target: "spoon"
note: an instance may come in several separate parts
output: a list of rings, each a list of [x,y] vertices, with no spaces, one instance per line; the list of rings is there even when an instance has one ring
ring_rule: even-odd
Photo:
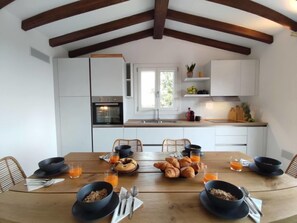
[[[126,202],[123,210],[123,214],[125,214],[128,201],[128,200],[130,196],[129,190],[128,192],[127,190],[125,197]]]
[[[255,209],[256,207],[256,211],[262,216],[263,216],[263,213],[261,211],[251,198],[250,195],[249,191],[244,187],[241,187],[241,188],[243,191],[245,195],[249,200],[252,204]]]
[[[131,188],[131,192],[132,198],[133,198],[131,207],[129,217],[129,219],[131,219],[133,215],[134,209],[134,205],[135,197],[137,196],[138,192],[138,190],[136,186],[134,186]]]

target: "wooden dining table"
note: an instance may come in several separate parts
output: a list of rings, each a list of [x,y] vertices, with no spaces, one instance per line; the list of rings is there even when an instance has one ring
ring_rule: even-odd
[[[135,211],[132,219],[125,218],[120,222],[128,222],[147,223],[152,222],[157,223],[220,222],[254,222],[249,217],[233,220],[220,218],[206,210],[199,198],[200,194],[204,190],[203,173],[199,172],[194,178],[166,178],[162,172],[153,166],[154,162],[163,161],[171,154],[164,152],[135,152],[132,157],[139,163],[139,169],[133,174],[119,175],[119,183],[114,192],[119,192],[121,187],[128,189],[135,185],[139,190],[138,199],[143,200],[143,205]],[[72,207],[76,200],[76,193],[80,188],[89,183],[103,180],[104,172],[110,169],[110,164],[98,157],[107,153],[88,153],[78,152],[65,155],[65,163],[80,162],[84,171],[78,179],[70,179],[67,173],[63,173],[55,178],[65,178],[65,180],[46,188],[42,188],[28,192],[23,181],[4,193],[0,194],[0,222],[81,222],[72,215]],[[205,152],[200,161],[207,165],[209,170],[218,172],[219,180],[227,181],[237,186],[245,186],[250,192],[252,197],[262,200],[262,213],[261,222],[280,222],[284,223],[297,222],[297,179],[285,174],[278,176],[265,176],[253,171],[248,167],[244,167],[240,173],[229,169],[229,160],[231,156],[239,156],[248,161],[253,161],[251,157],[239,152]],[[93,221],[94,222],[111,222],[112,215]]]

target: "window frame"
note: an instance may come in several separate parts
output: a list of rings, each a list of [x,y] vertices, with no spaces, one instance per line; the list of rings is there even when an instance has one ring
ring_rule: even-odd
[[[134,68],[136,72],[134,72],[137,85],[136,84],[137,90],[137,97],[135,101],[135,112],[138,113],[143,114],[152,111],[154,112],[157,108],[162,114],[162,112],[168,114],[176,114],[179,109],[180,104],[179,100],[180,98],[179,94],[180,86],[179,87],[180,82],[178,78],[179,76],[178,70],[178,66],[174,64],[135,64]],[[155,87],[155,98],[156,102],[154,108],[143,108],[139,105],[141,105],[141,79],[140,75],[141,71],[155,71],[156,73]],[[160,108],[160,97],[156,97],[156,92],[158,92],[158,90],[160,95],[160,73],[163,71],[169,71],[174,73],[173,88],[173,103],[172,107],[168,108]]]

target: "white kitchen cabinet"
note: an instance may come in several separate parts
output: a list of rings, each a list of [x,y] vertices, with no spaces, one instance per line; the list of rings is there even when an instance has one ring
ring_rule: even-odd
[[[215,149],[215,127],[185,127],[184,130],[184,137],[182,138],[186,138],[190,140],[191,142],[191,144],[196,144],[201,146],[203,152],[204,151],[214,151]]]
[[[247,127],[243,127],[225,126],[219,126],[221,127],[216,127],[215,142],[215,150],[218,151],[237,151],[245,153],[247,152],[247,144],[248,138],[247,140],[248,129]]]
[[[137,137],[137,128],[124,128],[124,133],[123,138],[126,139],[136,139]]]
[[[151,128],[137,128],[137,138],[141,140],[144,145],[144,151],[159,151],[159,153],[162,149],[162,144],[164,139],[179,139],[183,138],[183,128],[179,127],[175,127],[171,128],[164,127],[158,128],[153,127]]]
[[[90,90],[89,67],[89,59],[87,58],[75,58],[71,59],[67,58],[62,58],[57,60],[58,84],[59,85],[58,90],[59,88],[59,96],[90,96]]]
[[[266,154],[266,145],[267,131],[267,127],[249,127],[248,130],[247,152],[248,155],[252,157],[259,156],[265,156]]]
[[[205,69],[207,74],[211,79],[210,84],[211,82],[210,92],[211,96],[251,96],[257,94],[257,90],[258,64],[258,60],[213,60],[207,64]]]
[[[122,57],[116,57],[112,58],[90,58],[91,68],[91,88],[92,96],[123,96],[123,89],[125,65],[124,61]]]
[[[116,139],[122,139],[123,137],[123,131],[124,133],[123,127],[100,127],[96,128],[93,128],[93,151],[96,152],[111,152],[113,144]]]
[[[238,60],[213,60],[215,61],[211,61],[211,89],[210,91],[212,96],[236,96],[240,94],[240,61]]]
[[[241,80],[240,87],[241,85],[240,94],[242,96],[252,96],[257,94],[258,79],[258,70],[259,64],[258,60],[241,60]]]
[[[70,152],[92,152],[91,122],[90,99],[89,97],[60,97],[60,123],[61,153],[62,157]]]

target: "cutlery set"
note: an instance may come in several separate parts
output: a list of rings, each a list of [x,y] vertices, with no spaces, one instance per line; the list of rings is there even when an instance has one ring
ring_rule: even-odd
[[[240,187],[240,188],[242,191],[244,195],[244,201],[248,206],[250,209],[250,215],[257,215],[259,214],[259,218],[261,216],[263,216],[263,214],[259,208],[255,203],[251,197],[250,198],[250,194],[248,190],[244,187]],[[253,218],[254,220],[253,216],[251,216]]]
[[[52,179],[41,179],[43,180],[37,179],[27,179],[30,181],[26,181],[28,182],[23,185],[28,186],[39,186],[48,187],[54,184],[54,180]]]
[[[134,206],[135,198],[138,194],[138,190],[136,186],[133,186],[130,190],[129,192],[128,190],[125,192],[120,194],[120,202],[118,211],[117,215],[120,216],[121,214],[125,215],[126,211],[127,211],[128,201],[131,196],[132,198],[132,200],[129,215],[129,219],[131,219],[133,215],[134,210]]]

